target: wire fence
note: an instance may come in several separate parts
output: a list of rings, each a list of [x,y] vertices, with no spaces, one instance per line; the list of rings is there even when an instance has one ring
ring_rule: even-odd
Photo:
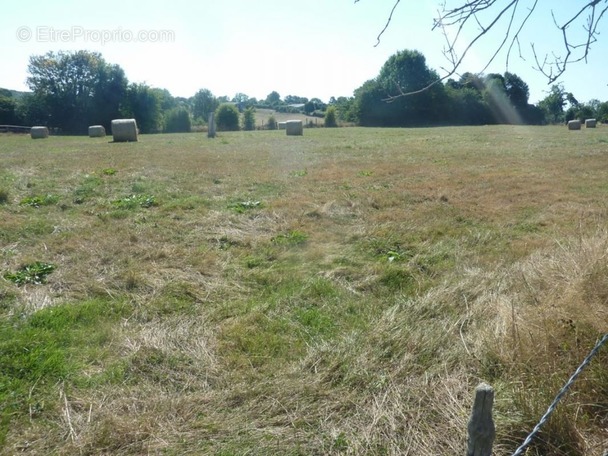
[[[484,384],[477,386],[475,402],[469,423],[469,439],[467,452],[467,456],[491,456],[492,452],[491,448],[495,433],[494,426],[491,415],[491,411],[493,400],[493,389],[487,385]],[[527,448],[554,411],[560,401],[566,394],[581,373],[590,363],[605,343],[608,342],[608,333],[601,338],[558,393],[553,401],[532,431],[526,438],[522,444],[511,456],[522,456]],[[608,455],[608,448],[605,455]]]
[[[608,340],[608,333],[602,337],[580,365],[559,392],[538,423],[519,448],[515,452],[512,456],[519,456],[523,455],[525,450],[532,441],[541,428],[555,410],[559,402],[568,391],[577,378],[583,370],[591,361],[601,348]]]

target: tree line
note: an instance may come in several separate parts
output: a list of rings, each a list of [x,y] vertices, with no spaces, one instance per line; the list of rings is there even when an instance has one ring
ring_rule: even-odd
[[[535,105],[529,104],[529,88],[522,78],[512,73],[482,75],[470,73],[433,85],[427,90],[405,96],[404,93],[416,92],[438,78],[437,73],[426,65],[425,57],[419,51],[405,50],[396,53],[385,62],[377,77],[363,83],[351,97],[332,97],[327,104],[319,99],[289,95],[283,98],[274,90],[263,101],[238,92],[234,97],[216,96],[208,89],[201,89],[190,98],[173,97],[168,90],[151,87],[142,83],[130,83],[121,67],[105,61],[100,53],[86,51],[49,53],[29,58],[27,85],[32,92],[19,94],[0,88],[0,124],[45,125],[65,133],[85,134],[89,125],[101,124],[109,129],[111,120],[122,117],[135,118],[142,133],[190,131],[193,125],[204,125],[210,112],[216,112],[219,130],[255,129],[255,109],[272,109],[279,112],[302,112],[309,115],[326,116],[326,126],[335,125],[337,121],[364,126],[398,127],[436,125],[475,125],[500,123],[523,124],[559,123],[576,118],[595,118],[602,122],[608,122],[608,103],[597,100],[581,103],[561,85],[553,85],[545,98]]]
[[[451,78],[440,84],[431,84],[439,79],[437,72],[427,67],[424,55],[417,51],[405,50],[396,53],[386,61],[376,78],[367,81],[357,89],[351,98],[341,97],[335,101],[340,119],[364,126],[380,126],[393,127],[435,125],[529,124],[555,124],[578,118],[595,118],[602,122],[608,122],[608,103],[597,100],[581,103],[560,84],[553,85],[545,98],[536,104],[529,104],[529,87],[521,77],[508,71],[503,74],[492,73],[485,75],[464,73],[457,79]],[[429,86],[427,90],[419,91]]]

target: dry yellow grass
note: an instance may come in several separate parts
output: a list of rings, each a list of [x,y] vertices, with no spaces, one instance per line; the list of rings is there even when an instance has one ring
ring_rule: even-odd
[[[0,279],[1,345],[11,349],[11,340],[55,354],[62,363],[34,378],[16,370],[2,377],[0,393],[11,400],[2,417],[0,454],[464,454],[473,388],[483,380],[496,387],[497,455],[511,455],[608,324],[607,212],[608,134],[603,128],[572,133],[561,127],[486,127],[417,129],[311,129],[298,139],[276,132],[221,133],[214,141],[201,134],[141,136],[139,144],[112,144],[106,140],[52,137],[42,142],[15,135],[0,136],[0,189],[8,192],[8,203],[0,205],[1,273],[41,259],[57,266],[46,285],[19,287]],[[601,455],[606,448],[608,411],[607,351],[603,350],[577,383],[528,454]],[[56,194],[58,203],[35,208],[19,204],[25,197]],[[62,324],[57,315],[81,302],[85,310]],[[133,195],[155,199],[151,208],[133,204]],[[39,346],[24,342],[35,333]]]

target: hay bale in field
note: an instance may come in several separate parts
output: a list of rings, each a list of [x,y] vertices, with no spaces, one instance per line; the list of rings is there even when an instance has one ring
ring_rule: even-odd
[[[300,120],[290,120],[285,122],[286,124],[286,134],[289,135],[303,135],[303,122]]]
[[[278,128],[279,130],[283,129],[282,130],[286,129],[286,122],[278,122]]]
[[[578,120],[572,120],[568,122],[568,130],[581,130],[581,122]]]
[[[585,122],[585,127],[588,128],[596,128],[597,121],[595,120],[597,119],[586,119]]]
[[[138,135],[136,121],[135,119],[116,119],[111,121],[111,126],[114,143],[115,142],[138,141]]]
[[[30,130],[30,134],[32,139],[38,139],[47,138],[49,135],[49,131],[47,127],[45,126],[32,126]]]
[[[88,127],[88,131],[89,137],[93,138],[94,137],[104,137],[106,136],[106,132],[104,126],[100,125],[93,125],[95,126],[90,126]]]

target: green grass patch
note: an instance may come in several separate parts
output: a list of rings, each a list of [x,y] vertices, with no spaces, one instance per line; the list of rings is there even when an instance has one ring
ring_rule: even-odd
[[[111,347],[112,323],[130,313],[129,307],[119,303],[113,303],[102,300],[94,300],[81,303],[68,304],[45,308],[25,317],[14,316],[0,321],[0,403],[4,404],[1,411],[2,423],[0,427],[0,445],[5,438],[11,421],[15,420],[19,421],[29,415],[31,420],[43,415],[47,409],[52,411],[59,398],[57,392],[53,392],[59,382],[78,383],[80,374],[90,365],[100,365],[108,358],[112,358]]]
[[[255,368],[280,364],[286,362],[294,361],[301,356],[304,345],[303,341],[292,322],[279,316],[254,310],[238,320],[225,326],[220,336],[221,346],[221,353],[232,363],[244,367],[248,365]]]
[[[289,176],[290,175],[292,177],[304,177],[308,175],[308,171],[305,169],[301,170],[297,170],[290,172]]]
[[[308,235],[298,230],[291,230],[287,232],[280,234],[276,236],[271,239],[272,243],[283,246],[294,246],[301,245],[305,244],[308,239]]]
[[[76,204],[82,204],[88,199],[95,196],[99,195],[99,189],[103,183],[103,181],[100,177],[92,175],[94,176],[86,176],[80,186],[75,189],[73,193],[73,202]]]

